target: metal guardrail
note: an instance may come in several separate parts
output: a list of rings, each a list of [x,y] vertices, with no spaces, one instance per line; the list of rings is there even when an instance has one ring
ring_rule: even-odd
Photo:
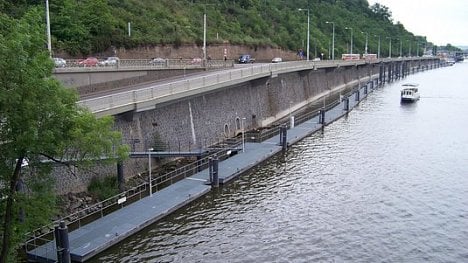
[[[162,59],[158,60],[146,59],[119,59],[116,63],[106,64],[101,63],[105,60],[99,60],[96,65],[87,65],[80,63],[83,59],[70,59],[66,60],[66,64],[60,66],[56,66],[55,72],[75,72],[98,71],[134,70],[149,69],[184,69],[207,68],[231,68],[235,65],[233,60],[208,60],[204,61],[199,59]]]
[[[159,99],[169,100],[170,96],[177,95],[181,95],[188,92],[192,92],[204,88],[214,87],[247,80],[284,73],[301,70],[343,66],[362,65],[368,63],[376,63],[394,61],[432,59],[434,58],[400,58],[396,59],[385,59],[370,61],[363,60],[347,61],[336,60],[314,61],[300,61],[265,64],[254,64],[240,68],[216,72],[202,76],[193,77],[163,84],[158,84],[142,89],[122,92],[100,97],[87,99],[79,101],[79,104],[90,109],[94,113],[99,115],[114,114],[136,109],[139,104],[155,101]],[[144,67],[134,60],[136,67]]]

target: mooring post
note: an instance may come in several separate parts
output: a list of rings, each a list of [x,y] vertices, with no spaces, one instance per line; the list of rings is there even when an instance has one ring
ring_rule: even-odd
[[[200,172],[202,169],[202,160],[201,162],[202,158],[201,155],[197,155],[197,172]]]
[[[286,125],[284,125],[280,128],[282,129],[281,138],[282,136],[281,142],[282,150],[284,153],[287,149],[287,129]]]
[[[387,82],[390,83],[392,79],[392,64],[391,62],[388,66],[388,71]]]
[[[325,124],[325,108],[322,108],[319,112],[319,123],[322,124],[323,127]]]
[[[212,183],[212,186],[214,182],[213,177],[213,158],[211,157],[208,158],[209,174],[209,181],[211,185]]]
[[[379,70],[379,75],[378,79],[381,83],[383,79],[383,67],[381,63]]]
[[[63,262],[62,259],[62,250],[61,246],[59,230],[59,226],[54,226],[54,233],[55,243],[57,258],[57,262]]]
[[[68,234],[68,229],[64,221],[60,221],[59,226],[54,228],[54,234],[56,241],[57,254],[57,258],[59,263],[70,263],[71,261],[70,254],[70,250]]]
[[[282,146],[283,144],[283,126],[280,126],[279,129],[279,145]]]
[[[218,187],[219,185],[219,169],[218,171],[219,165],[219,160],[216,156],[212,161],[213,172],[213,182],[212,186],[214,187]]]

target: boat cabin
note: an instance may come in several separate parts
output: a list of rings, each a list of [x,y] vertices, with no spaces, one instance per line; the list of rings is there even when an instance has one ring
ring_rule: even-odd
[[[412,83],[408,83],[403,85],[402,84],[403,88],[401,91],[401,100],[404,101],[414,101],[418,100],[420,96],[418,90],[418,84]]]

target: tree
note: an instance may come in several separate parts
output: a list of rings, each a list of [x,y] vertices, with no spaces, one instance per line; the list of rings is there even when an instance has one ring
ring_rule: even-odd
[[[377,18],[382,19],[382,20],[392,22],[392,14],[388,7],[385,6],[378,3],[376,3],[370,7],[371,11],[375,14]]]
[[[97,119],[91,112],[77,105],[77,93],[63,87],[51,75],[54,65],[45,47],[45,33],[43,13],[40,9],[31,9],[21,19],[17,20],[0,13],[0,86],[0,239],[1,250],[0,262],[7,262],[18,248],[23,234],[49,221],[53,208],[52,187],[48,175],[51,169],[46,160],[67,165],[83,165],[92,163],[96,157],[107,156],[113,160],[126,155],[126,147],[122,146],[120,133],[112,130],[113,122],[112,118]],[[24,181],[24,191],[18,191],[20,183]]]

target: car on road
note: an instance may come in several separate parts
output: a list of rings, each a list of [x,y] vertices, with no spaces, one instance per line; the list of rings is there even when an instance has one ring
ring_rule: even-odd
[[[197,65],[198,64],[202,64],[202,60],[203,62],[202,58],[196,57],[192,59],[189,63],[189,64],[193,64]]]
[[[248,54],[243,54],[245,55],[241,55],[238,60],[239,63],[254,63],[255,61],[255,59]]]
[[[282,58],[280,57],[275,57],[272,59],[272,63],[278,63],[282,62]]]
[[[165,66],[166,64],[166,59],[158,57],[154,58],[152,58],[149,62],[148,64],[156,66]]]
[[[98,63],[98,59],[94,57],[89,57],[85,59],[78,62],[78,65],[81,66],[87,67],[88,66],[96,66]]]
[[[54,59],[53,57],[53,59],[55,66],[55,67],[59,68],[63,68],[66,67],[66,60],[62,58],[55,57]]]
[[[101,66],[115,66],[119,64],[120,60],[118,57],[109,57],[104,60],[99,62],[98,64]]]

